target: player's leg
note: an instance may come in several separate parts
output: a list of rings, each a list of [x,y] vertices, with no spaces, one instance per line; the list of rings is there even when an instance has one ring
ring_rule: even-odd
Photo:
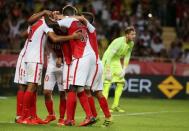
[[[87,79],[89,72],[90,65],[92,57],[93,57],[92,55],[88,55],[88,56],[83,57],[79,59],[74,60],[72,64],[73,65],[71,71],[71,76],[73,76],[70,82],[71,83],[72,83],[75,88],[76,86],[77,92],[77,96],[83,109],[84,110],[86,115],[86,119],[79,125],[81,126],[85,126],[91,124],[92,124],[95,119],[92,114],[87,97],[86,93],[85,92],[84,87],[86,84]],[[94,58],[95,60],[95,55]]]
[[[47,123],[48,123],[56,119],[55,113],[53,105],[55,104],[53,104],[52,91],[50,90],[44,90],[45,101],[45,105],[48,112],[48,114],[44,121]]]
[[[28,86],[24,96],[23,109],[23,113],[25,118],[30,118],[30,121],[28,121],[29,119],[27,119],[22,123],[35,124],[45,124],[45,122],[40,119],[37,115],[36,110],[37,95],[36,93],[38,85],[40,85],[41,81],[43,65],[38,63],[27,63],[26,71],[27,77]]]
[[[122,83],[117,83],[116,86],[114,99],[113,103],[112,108],[114,111],[122,112],[126,112],[124,110],[119,107],[119,103],[121,95],[123,91],[124,84]]]
[[[21,117],[22,113],[23,102],[24,96],[25,91],[27,87],[27,83],[25,77],[26,77],[25,73],[26,69],[26,65],[24,61],[23,62],[22,54],[19,54],[19,59],[18,57],[16,68],[14,80],[15,81],[13,82],[18,84],[17,99],[16,111],[16,115],[15,122],[17,122],[17,120]]]
[[[17,98],[17,103],[16,108],[17,106],[16,115],[15,122],[17,122],[17,121],[22,115],[23,101],[24,95],[27,85],[20,84],[18,85]]]
[[[116,84],[116,86],[114,96],[114,100],[111,108],[112,110],[110,111],[124,112],[124,110],[119,107],[119,103],[123,89],[124,85],[125,79],[121,76],[120,75],[122,71],[122,68],[120,62],[117,63],[120,64],[114,67],[112,67],[113,76],[112,78],[112,82]]]
[[[111,80],[112,78],[107,79],[106,77],[107,73],[107,69],[106,65],[104,65],[103,70],[103,77],[102,75],[103,79],[103,95],[104,95],[106,99],[108,99],[110,87],[111,87],[111,82],[112,84]],[[110,71],[109,73],[111,74],[111,78],[112,77],[112,73]],[[101,65],[102,67],[102,62]]]
[[[89,104],[93,115],[96,119],[97,115],[97,111],[96,110],[94,98],[91,93],[91,88],[92,88],[98,74],[98,64],[93,64],[95,65],[90,66],[89,74],[87,78],[87,81],[85,87],[85,91],[87,95]]]
[[[91,109],[89,105],[88,98],[85,92],[84,87],[79,87],[78,85],[77,89],[77,93],[78,91],[77,95],[79,99],[81,105],[84,111],[85,111],[86,117],[84,121],[80,123],[80,126],[85,126],[95,123],[96,121],[92,113]]]
[[[77,97],[76,90],[74,87],[70,86],[70,79],[69,79],[71,71],[71,65],[64,64],[63,69],[63,89],[66,93],[67,95],[65,109],[66,107],[66,119],[64,124],[67,126],[71,126],[75,125],[74,114],[76,113],[74,113],[76,106]]]
[[[87,94],[89,105],[91,109],[92,113],[95,118],[97,117],[97,113],[95,105],[94,97],[92,96],[91,91],[90,89],[85,89],[86,94]]]
[[[97,81],[96,80],[92,88],[92,89],[95,93],[95,95],[97,98],[100,106],[105,116],[105,118],[109,119],[110,117],[111,119],[111,113],[110,113],[108,104],[107,100],[104,96],[102,92],[103,86],[102,76],[101,73],[99,73]]]
[[[108,104],[107,100],[102,93],[103,87],[103,77],[102,79],[103,71],[103,67],[101,61],[99,61],[98,64],[98,71],[95,79],[91,89],[92,90],[95,92],[95,96],[97,97],[99,104],[104,114],[105,118],[103,125],[104,126],[108,126],[112,123],[111,114],[109,110]]]
[[[104,95],[106,99],[108,99],[110,87],[111,87],[111,81],[107,80],[104,80],[103,87],[103,95]]]
[[[105,118],[105,119],[102,125],[103,127],[107,127],[111,125],[112,124],[112,120],[111,113],[110,113],[108,104],[107,100],[103,95],[101,90],[97,91],[95,91],[95,94],[98,100],[100,106],[104,114]]]
[[[56,83],[55,76],[55,75],[52,69],[48,68],[47,69],[46,74],[44,80],[44,91],[45,105],[48,112],[48,114],[45,120],[43,120],[47,123],[48,123],[56,119],[55,114],[55,112],[53,107],[54,103],[53,105],[53,99],[52,92]]]
[[[73,126],[74,124],[74,118],[75,112],[74,112],[76,107],[77,97],[77,95],[76,90],[77,90],[75,86],[71,85],[70,85],[66,92],[67,92],[67,96],[66,107],[66,113],[67,119],[66,117],[65,125],[69,126]]]
[[[58,125],[60,126],[65,125],[64,118],[66,110],[66,93],[63,87],[63,76],[62,69],[63,71],[63,66],[60,68],[58,68],[58,72],[57,70],[55,77],[56,75],[56,79],[59,90],[60,95],[59,110],[59,114],[60,116],[58,121]]]
[[[31,109],[31,108],[33,104],[33,102],[32,102],[34,95],[35,90],[36,92],[36,88],[37,84],[33,83],[28,83],[28,85],[26,91],[24,95],[23,106],[22,114],[23,118],[23,122],[22,123],[26,124],[30,124],[31,115],[34,115],[30,113],[32,112]]]
[[[64,119],[66,111],[66,92],[64,91],[60,91],[60,97],[59,110],[60,118],[59,116],[58,125],[60,126],[65,125]]]

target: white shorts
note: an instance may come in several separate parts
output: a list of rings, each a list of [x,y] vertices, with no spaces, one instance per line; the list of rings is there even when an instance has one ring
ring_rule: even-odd
[[[53,69],[53,67],[49,67],[48,65],[46,72],[44,80],[44,90],[49,90],[53,91],[55,84],[57,83],[59,91],[64,91],[63,84],[62,85],[63,81],[62,83],[63,77],[62,79],[63,75],[62,71],[63,69],[63,64],[62,67],[59,68],[55,66]]]
[[[42,75],[43,64],[35,63],[26,63],[26,81],[32,83],[38,83],[36,84],[41,85],[41,81]]]
[[[96,58],[95,55],[91,54],[88,55],[78,59],[75,59],[73,60],[71,65],[66,67],[66,65],[63,71],[63,83],[66,84],[65,88],[68,89],[69,87],[69,85],[75,85],[84,87],[86,84],[89,77],[90,77],[92,71],[93,72],[94,72],[95,62]],[[92,83],[93,82],[89,82],[88,80],[88,83]]]
[[[101,61],[98,63],[97,63],[94,75],[93,76],[92,80],[88,80],[93,82],[91,83],[90,87],[89,85],[86,85],[86,89],[89,89],[93,91],[93,92],[103,90],[103,77],[102,79],[103,71],[103,66]]]
[[[22,54],[19,54],[18,60],[17,61],[15,75],[14,79],[14,83],[23,84],[27,85],[25,84],[27,84],[26,77],[26,66],[23,56],[22,58]]]

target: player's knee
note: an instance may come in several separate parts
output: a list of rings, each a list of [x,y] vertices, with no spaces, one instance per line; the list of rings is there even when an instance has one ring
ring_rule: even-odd
[[[50,91],[46,90],[42,93],[44,93],[45,100],[51,100],[52,96],[52,92]]]
[[[66,95],[65,91],[60,91],[60,99],[66,99]]]
[[[45,90],[44,89],[43,94],[48,97],[49,96],[51,96],[52,92],[49,90]]]
[[[70,91],[76,92],[77,90],[77,86],[75,85],[70,85],[69,90]]]
[[[33,83],[28,83],[27,90],[27,91],[31,92],[35,92],[37,89],[37,84]]]
[[[25,91],[27,87],[27,85],[23,85],[22,84],[18,85],[18,90],[21,91]]]
[[[124,83],[120,82],[118,83],[116,83],[116,87],[123,88],[124,87]]]
[[[96,90],[95,95],[97,98],[98,99],[102,98],[103,97],[104,97],[102,93],[102,91],[97,91]]]
[[[80,86],[77,87],[77,92],[79,93],[84,91],[84,87]]]
[[[89,89],[85,89],[86,94],[88,97],[92,96],[91,91]]]

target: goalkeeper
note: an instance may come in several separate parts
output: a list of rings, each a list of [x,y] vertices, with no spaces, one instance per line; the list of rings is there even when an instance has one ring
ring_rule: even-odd
[[[108,48],[105,52],[102,59],[103,64],[104,68],[104,72],[103,76],[104,80],[104,84],[103,95],[107,98],[108,98],[109,92],[110,87],[112,83],[115,83],[116,86],[114,99],[113,104],[110,111],[113,112],[125,112],[125,110],[121,109],[119,105],[119,101],[122,93],[125,81],[124,77],[125,75],[125,69],[127,68],[131,54],[134,45],[134,41],[136,34],[134,27],[130,26],[125,29],[125,36],[119,37],[112,41]],[[121,60],[123,57],[125,61],[121,62]]]

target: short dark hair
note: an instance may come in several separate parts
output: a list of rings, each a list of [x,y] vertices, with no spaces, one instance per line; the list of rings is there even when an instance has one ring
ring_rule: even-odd
[[[93,14],[94,13],[88,12],[81,12],[81,16],[82,15],[92,24],[93,23],[95,18]]]
[[[135,28],[132,26],[128,26],[127,28],[126,26],[125,33],[125,34],[129,34],[131,31],[135,31]]]
[[[63,7],[62,10],[62,14],[66,16],[73,16],[77,14],[78,12],[78,10],[73,6],[71,5],[67,5]]]

